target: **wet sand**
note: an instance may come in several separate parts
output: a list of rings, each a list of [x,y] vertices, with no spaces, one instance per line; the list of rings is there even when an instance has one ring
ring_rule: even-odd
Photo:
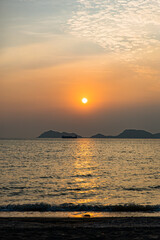
[[[160,217],[116,217],[94,218],[90,218],[86,216],[85,218],[45,218],[35,217],[15,218],[9,217],[11,218],[0,217],[0,236],[2,240],[6,240],[13,239],[17,240],[22,239],[30,240],[35,239],[40,240],[44,239],[63,240],[77,239],[75,240],[85,239],[83,240],[92,239],[103,239],[109,240],[113,239],[122,240],[139,240],[160,239]]]

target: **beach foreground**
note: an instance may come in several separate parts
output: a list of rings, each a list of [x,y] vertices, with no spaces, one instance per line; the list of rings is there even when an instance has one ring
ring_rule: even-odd
[[[34,217],[18,218],[14,217],[4,218],[0,218],[0,235],[2,240],[15,239],[55,239],[59,240],[66,239],[64,240],[73,239],[104,239],[111,240],[109,239],[129,240],[133,239],[137,240],[160,239],[160,217],[118,217],[96,218],[91,218],[87,217],[81,218],[46,218]]]

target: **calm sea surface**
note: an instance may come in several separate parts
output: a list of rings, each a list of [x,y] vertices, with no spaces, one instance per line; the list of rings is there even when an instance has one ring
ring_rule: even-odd
[[[7,213],[14,215],[16,213],[25,213],[29,212],[36,213],[75,212],[91,212],[100,213],[127,212],[131,213],[136,212],[158,214],[160,215],[160,176],[159,172],[160,168],[160,140],[156,139],[152,140],[124,139],[47,139],[38,139],[36,140],[0,140],[0,216]]]

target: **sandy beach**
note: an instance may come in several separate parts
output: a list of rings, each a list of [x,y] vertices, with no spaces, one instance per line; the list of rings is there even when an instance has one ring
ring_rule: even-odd
[[[14,217],[6,218],[0,218],[0,233],[1,239],[5,240],[14,239],[50,239],[65,240],[74,239],[104,239],[111,240],[109,239],[129,240],[133,239],[138,240],[160,239],[160,217],[118,217],[96,218],[88,218],[86,215],[86,218],[42,218],[34,217],[18,218]]]

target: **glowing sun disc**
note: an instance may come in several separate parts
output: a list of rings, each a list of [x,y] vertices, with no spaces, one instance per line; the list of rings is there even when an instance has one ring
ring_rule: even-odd
[[[83,98],[82,101],[82,103],[86,104],[88,101],[88,99],[87,98]]]

